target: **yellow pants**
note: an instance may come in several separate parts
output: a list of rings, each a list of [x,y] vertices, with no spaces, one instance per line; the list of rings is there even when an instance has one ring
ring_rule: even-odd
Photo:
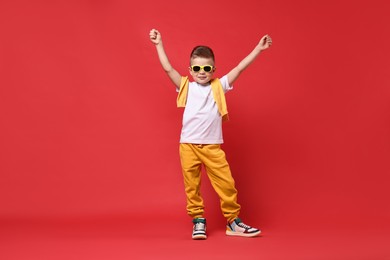
[[[203,217],[204,213],[204,204],[200,193],[201,177],[201,166],[204,165],[208,176],[213,187],[220,199],[220,204],[223,215],[229,221],[231,221],[239,215],[240,210],[240,206],[237,202],[237,192],[234,180],[231,174],[230,168],[226,159],[224,151],[221,148],[219,144],[206,145],[190,144],[180,144],[180,156],[184,180],[185,190],[187,198],[187,212],[192,218]]]

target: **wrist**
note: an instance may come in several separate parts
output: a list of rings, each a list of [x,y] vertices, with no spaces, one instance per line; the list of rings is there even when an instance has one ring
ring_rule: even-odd
[[[255,48],[256,51],[261,52],[263,49],[261,44],[259,43]]]

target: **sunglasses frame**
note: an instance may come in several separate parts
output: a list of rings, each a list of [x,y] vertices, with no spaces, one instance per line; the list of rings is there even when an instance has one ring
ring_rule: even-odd
[[[212,72],[215,67],[211,65],[202,65],[204,66],[198,65],[194,65],[190,66],[190,67],[193,72],[199,72],[202,70],[208,73]],[[210,71],[207,71],[203,69],[206,67],[211,67]],[[194,67],[199,67],[200,69],[196,71],[194,69]]]

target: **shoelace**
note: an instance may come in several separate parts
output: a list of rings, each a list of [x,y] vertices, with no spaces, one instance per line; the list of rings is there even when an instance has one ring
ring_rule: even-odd
[[[196,223],[195,226],[195,231],[203,231],[205,228],[204,229],[205,225],[204,223]]]
[[[250,229],[251,227],[247,225],[242,222],[241,222],[237,224],[239,226],[246,229]]]

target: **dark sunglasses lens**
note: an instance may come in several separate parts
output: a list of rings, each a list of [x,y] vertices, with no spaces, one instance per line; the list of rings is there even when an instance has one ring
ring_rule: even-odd
[[[210,66],[206,66],[203,68],[205,72],[210,72],[212,69],[212,67]]]
[[[197,72],[200,71],[201,67],[200,69],[200,66],[194,66],[192,67],[193,71]]]

